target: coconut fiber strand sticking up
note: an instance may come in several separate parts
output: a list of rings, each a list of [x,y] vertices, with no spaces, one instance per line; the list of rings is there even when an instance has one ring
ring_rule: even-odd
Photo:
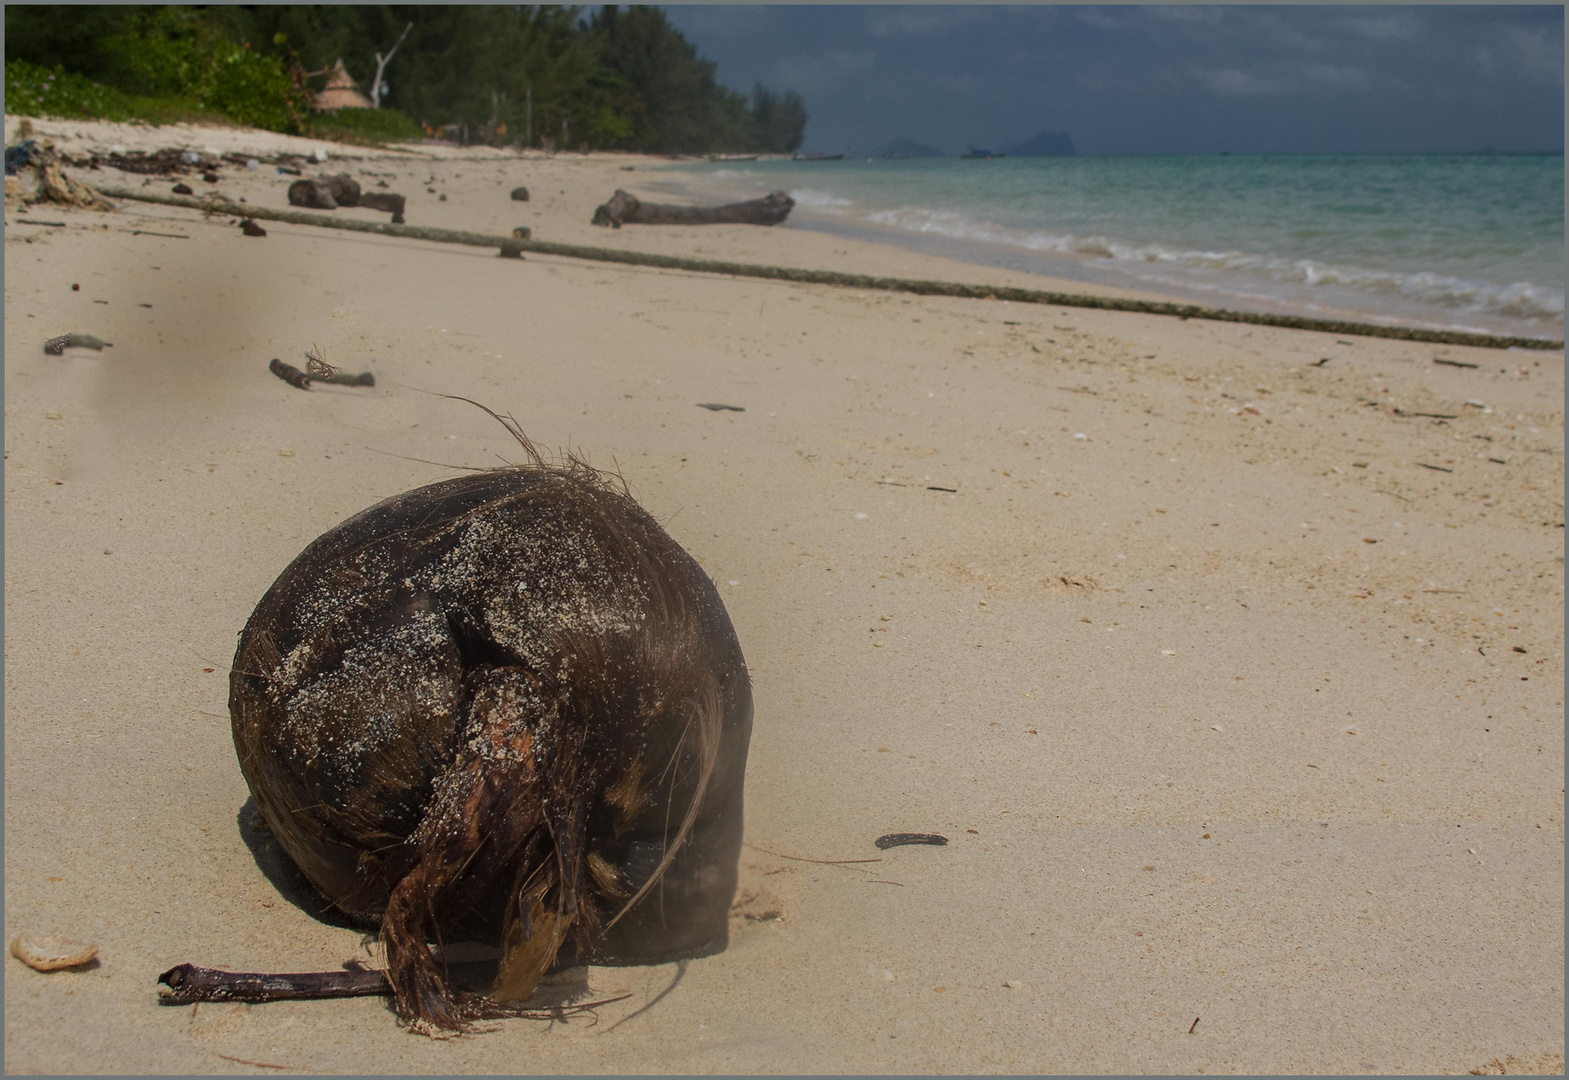
[[[242,771],[267,822],[302,871],[335,907],[379,927],[398,1016],[417,1026],[460,1030],[477,1018],[516,1014],[553,962],[657,963],[712,954],[725,948],[741,838],[742,787],[751,723],[750,685],[738,642],[716,590],[701,569],[614,480],[575,460],[548,465],[516,431],[532,461],[434,484],[379,503],[322,535],[294,561],[262,599],[243,632],[231,674],[230,716]],[[499,975],[485,996],[458,991],[427,945],[462,940],[497,941],[502,951]]]

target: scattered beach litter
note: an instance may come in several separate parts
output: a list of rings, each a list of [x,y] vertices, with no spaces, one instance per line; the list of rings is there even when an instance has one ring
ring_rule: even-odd
[[[49,339],[44,344],[44,352],[51,355],[62,355],[65,349],[71,347],[87,348],[100,351],[107,347],[113,347],[110,343],[90,334],[74,332]]]
[[[949,842],[947,838],[939,834],[931,833],[891,833],[878,837],[875,842],[875,846],[881,850],[887,850],[898,846],[919,845],[944,846]]]
[[[59,937],[23,932],[13,939],[10,946],[11,954],[33,969],[43,972],[48,972],[82,966],[92,961],[99,951],[97,945]]]
[[[34,155],[38,145],[36,140],[28,139],[5,149],[4,173],[8,175],[14,174],[21,168],[34,164]]]
[[[703,408],[712,411],[729,411],[742,412],[746,411],[744,407],[718,403],[697,403],[697,407]]]

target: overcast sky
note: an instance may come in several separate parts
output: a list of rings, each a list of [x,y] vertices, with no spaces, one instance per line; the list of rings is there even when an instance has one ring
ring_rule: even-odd
[[[804,150],[866,152],[899,135],[951,152],[1023,141],[1045,130],[1067,130],[1083,154],[1255,152],[1523,151],[1562,150],[1564,143],[1564,15],[1562,6],[1203,6],[1093,7],[1063,6],[719,6],[665,6],[672,21],[717,68],[720,83],[747,91],[755,83],[802,94],[810,115]]]

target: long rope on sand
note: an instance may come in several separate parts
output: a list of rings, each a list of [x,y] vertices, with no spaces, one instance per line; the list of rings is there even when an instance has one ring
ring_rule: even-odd
[[[816,270],[688,258],[416,226],[331,217],[296,211],[274,210],[233,202],[221,197],[202,198],[161,194],[101,185],[96,189],[106,196],[176,206],[219,214],[498,249],[502,255],[516,257],[526,252],[593,261],[732,276],[883,291],[1150,314],[1287,328],[1329,333],[1474,347],[1562,350],[1565,342],[1560,340],[1381,325],[1276,314],[1243,312],[1182,303],[1064,293],[1000,286],[881,277]]]

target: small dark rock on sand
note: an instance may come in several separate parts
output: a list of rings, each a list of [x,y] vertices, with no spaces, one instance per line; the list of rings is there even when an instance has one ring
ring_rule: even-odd
[[[253,220],[249,219],[245,219],[240,222],[240,227],[245,236],[264,237],[267,235],[267,231]]]
[[[218,183],[219,178],[215,172],[207,172],[203,174],[203,181],[210,184]]]
[[[530,197],[528,189],[522,185],[511,190],[510,197],[513,201],[529,201]]]
[[[194,194],[193,189],[184,183],[180,183],[175,185],[172,190],[174,194],[190,196]]]

